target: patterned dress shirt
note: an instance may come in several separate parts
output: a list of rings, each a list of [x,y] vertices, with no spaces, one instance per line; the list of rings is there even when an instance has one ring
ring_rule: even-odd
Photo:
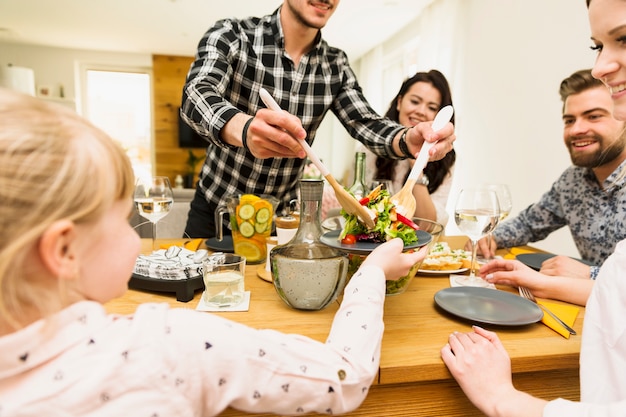
[[[620,174],[626,167],[625,161],[605,181],[600,187],[591,169],[570,166],[541,198],[538,202],[531,205],[514,217],[498,226],[493,233],[499,247],[512,247],[542,240],[555,230],[568,226],[576,246],[582,258],[596,266],[591,266],[591,278],[595,279],[599,268],[614,250],[617,243],[626,237],[626,193],[623,188],[626,180]]]
[[[208,139],[207,156],[200,175],[199,190],[209,204],[210,213],[223,202],[226,195],[236,193],[270,194],[282,201],[279,210],[297,196],[297,184],[306,161],[296,158],[280,158],[258,159],[243,148],[228,145],[220,139],[220,131],[232,117],[241,112],[252,115],[258,110],[265,107],[259,96],[259,88],[264,87],[284,110],[299,117],[304,128],[308,133],[307,142],[312,143],[318,128],[328,110],[332,111],[351,135],[377,154],[390,158],[401,159],[393,150],[391,143],[394,136],[401,130],[402,126],[378,115],[367,102],[343,51],[329,46],[319,35],[311,51],[302,56],[297,67],[285,51],[283,30],[280,23],[279,8],[271,15],[260,18],[253,17],[241,20],[227,19],[219,21],[209,29],[199,43],[196,58],[190,69],[183,93],[182,116],[196,131]]]

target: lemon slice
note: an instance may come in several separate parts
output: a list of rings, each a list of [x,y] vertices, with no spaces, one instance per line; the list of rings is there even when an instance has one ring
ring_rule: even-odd
[[[241,205],[250,203],[251,204],[261,199],[257,196],[252,194],[242,194],[240,198],[240,203]]]
[[[238,254],[245,257],[250,262],[261,260],[262,256],[260,249],[252,243],[243,241],[245,242],[237,242],[234,247],[234,251]]]

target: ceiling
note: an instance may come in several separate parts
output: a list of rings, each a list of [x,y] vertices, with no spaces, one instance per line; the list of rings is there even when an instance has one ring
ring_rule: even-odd
[[[217,19],[227,17],[261,16],[273,12],[283,0],[232,0],[228,1],[204,0],[0,0],[0,42],[19,43],[92,50],[188,56],[194,55],[196,45],[208,27]],[[352,61],[376,45],[387,39],[417,16],[423,7],[433,0],[342,0],[335,13],[323,31],[323,35],[330,45],[344,49]]]

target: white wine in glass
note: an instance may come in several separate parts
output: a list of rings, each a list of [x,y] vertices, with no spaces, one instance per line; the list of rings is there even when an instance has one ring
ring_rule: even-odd
[[[472,243],[472,251],[470,271],[469,276],[457,277],[455,281],[457,284],[465,286],[488,286],[488,283],[479,277],[477,277],[475,272],[476,266],[477,242],[493,230],[499,221],[500,213],[498,198],[495,192],[482,188],[470,188],[461,190],[455,206],[455,221],[460,231],[467,235]]]
[[[510,213],[512,209],[512,201],[511,194],[509,188],[506,184],[488,183],[481,186],[481,187],[495,192],[498,198],[500,209],[500,217],[498,223],[502,222]],[[491,248],[492,236],[491,232],[487,235],[488,243],[488,247]]]
[[[139,178],[136,183],[134,195],[134,202],[139,214],[148,220],[152,223],[152,231],[153,249],[156,236],[156,226],[157,222],[167,215],[170,211],[173,205],[173,194],[169,179],[168,177],[160,176],[156,176],[148,178]]]

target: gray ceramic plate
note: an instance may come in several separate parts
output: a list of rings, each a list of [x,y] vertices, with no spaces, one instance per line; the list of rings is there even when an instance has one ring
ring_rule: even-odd
[[[471,321],[489,324],[508,326],[514,326],[525,325],[537,322],[542,319],[543,315],[541,308],[534,303],[517,295],[503,291],[479,287],[452,287],[438,291],[434,298],[436,304],[444,310],[454,315]]]
[[[361,255],[367,255],[377,247],[381,244],[380,243],[366,242],[360,242],[350,245],[341,243],[341,242],[338,238],[341,233],[341,230],[335,230],[323,234],[321,238],[321,242],[327,245],[344,251],[349,253]],[[412,244],[404,246],[405,251],[406,250],[418,248],[427,245],[432,240],[432,236],[426,232],[421,230],[417,230],[416,233],[418,241]]]
[[[548,259],[557,255],[549,253],[531,253],[529,254],[521,254],[516,256],[516,259],[523,263],[534,270],[539,271],[543,262]],[[593,264],[581,259],[571,258],[590,266],[593,266]]]

